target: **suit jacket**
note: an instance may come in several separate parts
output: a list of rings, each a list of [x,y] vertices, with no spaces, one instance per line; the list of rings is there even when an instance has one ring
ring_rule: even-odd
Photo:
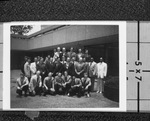
[[[94,77],[92,76],[96,75],[96,62],[90,62],[89,65],[89,70],[88,68],[89,76],[90,77]]]
[[[53,74],[55,67],[55,63],[53,62],[50,63],[49,60],[46,64],[46,68],[47,74],[50,72],[52,72]]]
[[[37,77],[37,75],[33,75],[30,80],[29,88],[31,92],[34,91],[35,87],[39,86],[40,88],[42,85],[41,76]]]
[[[35,62],[34,62],[30,64],[31,75],[34,75],[36,72],[37,71],[36,64]]]
[[[25,75],[26,77],[30,77],[31,76],[30,73],[30,65],[27,61],[24,65],[24,69]]]
[[[98,78],[104,78],[107,74],[107,64],[104,62],[100,63],[100,61],[97,65],[96,72]]]
[[[62,72],[63,66],[61,62],[58,63],[57,64],[56,62],[54,71],[53,75],[56,76],[56,73],[60,72],[61,74]]]

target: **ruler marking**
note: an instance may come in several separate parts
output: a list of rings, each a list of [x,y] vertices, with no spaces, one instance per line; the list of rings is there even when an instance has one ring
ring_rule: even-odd
[[[129,72],[134,72],[134,70],[129,70]]]
[[[137,24],[138,28],[137,26],[137,33],[138,31],[137,36],[138,34],[137,39],[137,60],[140,60],[140,22],[138,20],[138,26]]]
[[[150,70],[142,70],[142,72],[150,72]]]
[[[137,111],[139,114],[140,106],[140,91],[139,86],[140,88],[140,82],[137,82]]]

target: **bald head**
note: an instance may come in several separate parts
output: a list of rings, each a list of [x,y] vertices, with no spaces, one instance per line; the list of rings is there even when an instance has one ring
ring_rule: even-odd
[[[52,77],[52,74],[54,73],[50,72],[48,73],[48,77]]]

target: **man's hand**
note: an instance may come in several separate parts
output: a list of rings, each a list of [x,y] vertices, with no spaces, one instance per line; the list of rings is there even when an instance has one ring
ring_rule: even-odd
[[[67,87],[66,86],[65,82],[64,84],[62,84],[63,87]]]
[[[45,86],[46,90],[48,90],[48,88],[49,87]]]
[[[86,86],[85,89],[86,91],[88,88],[88,86]]]
[[[21,87],[17,87],[17,89],[21,89]]]

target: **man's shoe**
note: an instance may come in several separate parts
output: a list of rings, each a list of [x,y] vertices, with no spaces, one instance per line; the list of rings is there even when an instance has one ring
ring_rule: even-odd
[[[87,94],[88,99],[90,96],[90,94]]]

